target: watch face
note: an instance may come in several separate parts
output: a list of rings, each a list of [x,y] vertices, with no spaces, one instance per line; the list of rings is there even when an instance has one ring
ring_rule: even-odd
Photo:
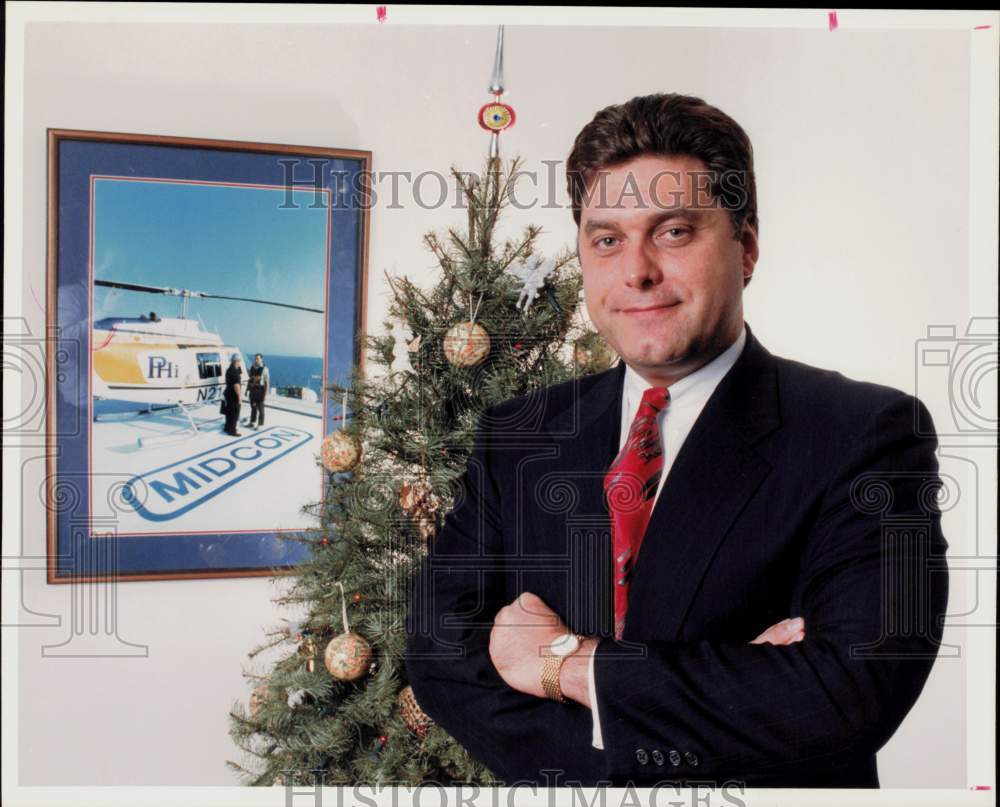
[[[575,652],[578,648],[580,643],[576,636],[571,633],[567,633],[560,636],[553,640],[549,648],[553,654],[559,656],[565,656]]]

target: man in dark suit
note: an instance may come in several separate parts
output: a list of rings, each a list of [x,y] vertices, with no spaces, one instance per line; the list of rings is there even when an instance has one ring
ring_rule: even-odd
[[[751,142],[735,121],[698,98],[656,94],[603,110],[580,132],[568,163],[585,297],[591,320],[623,360],[607,372],[560,384],[488,409],[481,418],[459,501],[435,539],[414,588],[408,620],[407,673],[422,709],[510,785],[743,783],[748,786],[877,787],[875,753],[895,731],[923,688],[938,648],[947,596],[945,544],[937,504],[936,440],[914,434],[915,417],[929,417],[920,401],[899,391],[771,355],[743,322],[742,296],[759,256]]]
[[[225,376],[225,387],[223,395],[225,423],[222,431],[231,436],[240,436],[243,434],[237,430],[237,426],[242,404],[241,386],[242,382],[242,374],[241,357],[239,353],[233,352],[230,358],[230,365],[227,369]]]

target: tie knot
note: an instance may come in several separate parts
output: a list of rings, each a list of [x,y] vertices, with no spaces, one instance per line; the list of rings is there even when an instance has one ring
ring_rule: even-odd
[[[644,391],[641,402],[641,405],[649,406],[658,411],[662,410],[669,401],[669,390],[664,387],[651,387]]]

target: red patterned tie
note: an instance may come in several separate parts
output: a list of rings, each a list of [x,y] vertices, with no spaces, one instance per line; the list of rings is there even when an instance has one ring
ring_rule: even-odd
[[[604,491],[610,514],[615,571],[614,576],[615,639],[621,639],[627,609],[629,581],[651,513],[663,466],[662,448],[657,415],[670,402],[667,388],[655,387],[645,390],[625,443],[606,474],[604,482]]]

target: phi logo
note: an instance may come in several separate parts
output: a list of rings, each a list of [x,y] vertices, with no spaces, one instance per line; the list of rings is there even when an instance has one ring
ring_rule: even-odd
[[[179,367],[164,356],[150,355],[147,358],[148,365],[147,370],[147,378],[152,379],[159,379],[164,378],[171,379],[179,377]]]

